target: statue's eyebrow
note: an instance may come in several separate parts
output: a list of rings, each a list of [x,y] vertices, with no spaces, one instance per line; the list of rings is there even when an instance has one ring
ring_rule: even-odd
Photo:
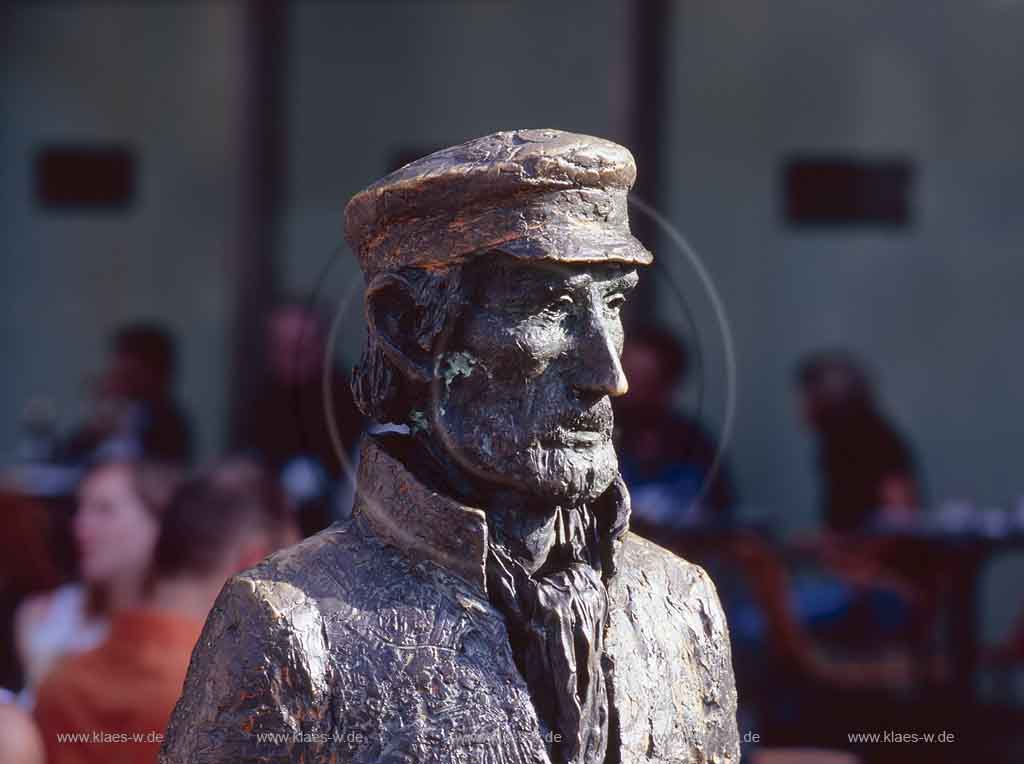
[[[639,276],[636,270],[630,270],[603,284],[604,291],[608,293],[631,290],[636,287],[639,281]]]
[[[588,284],[595,284],[602,294],[608,295],[619,292],[627,292],[633,289],[638,283],[639,277],[636,271],[631,269],[617,274],[609,278],[601,278],[585,273],[574,273],[570,275],[563,281],[553,283],[549,281],[538,280],[536,287],[541,294],[551,294],[566,290],[575,290],[581,288],[589,288]]]
[[[574,289],[586,281],[586,274],[567,272],[561,269],[529,269],[520,275],[520,284],[531,290],[540,293],[547,293],[560,291],[566,289]]]

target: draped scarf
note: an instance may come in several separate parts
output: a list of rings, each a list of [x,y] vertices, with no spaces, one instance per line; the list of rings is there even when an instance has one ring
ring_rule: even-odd
[[[556,509],[554,546],[545,563],[532,575],[515,559],[496,532],[492,532],[487,559],[488,590],[493,603],[506,616],[513,652],[545,731],[545,738],[552,761],[568,764],[603,764],[607,750],[609,733],[609,701],[601,660],[609,597],[601,574],[604,553],[598,518],[586,507]]]

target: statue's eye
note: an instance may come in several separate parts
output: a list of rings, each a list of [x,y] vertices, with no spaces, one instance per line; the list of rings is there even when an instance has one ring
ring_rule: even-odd
[[[572,308],[575,304],[572,296],[566,293],[554,295],[547,305],[547,310],[554,312],[563,312]]]
[[[623,307],[626,301],[625,295],[621,294],[614,294],[608,299],[606,304],[611,310],[618,311]]]

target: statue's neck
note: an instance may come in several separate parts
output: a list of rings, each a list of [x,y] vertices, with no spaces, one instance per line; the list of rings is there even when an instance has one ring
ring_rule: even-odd
[[[550,558],[553,550],[565,537],[559,533],[559,514],[562,510],[556,507],[549,512],[541,513],[499,504],[486,508],[489,525],[491,541],[502,545],[508,554],[520,563],[531,575],[541,568]]]
[[[425,477],[440,490],[466,504],[484,510],[487,515],[491,541],[504,545],[508,553],[532,573],[544,565],[564,534],[559,532],[559,515],[562,510],[557,504],[543,502],[535,497],[508,487],[484,482],[471,475],[426,437],[414,436],[412,459],[430,472]]]

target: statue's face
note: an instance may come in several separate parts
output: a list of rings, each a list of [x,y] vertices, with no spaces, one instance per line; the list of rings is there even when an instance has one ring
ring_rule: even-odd
[[[612,444],[613,415],[610,397],[625,394],[628,385],[619,360],[624,342],[620,310],[638,279],[635,268],[609,264],[569,265],[526,261],[495,255],[466,265],[464,285],[469,299],[460,328],[441,357],[435,431],[456,462],[478,478],[552,501],[574,503],[595,499],[605,491],[617,474],[617,460]]]

